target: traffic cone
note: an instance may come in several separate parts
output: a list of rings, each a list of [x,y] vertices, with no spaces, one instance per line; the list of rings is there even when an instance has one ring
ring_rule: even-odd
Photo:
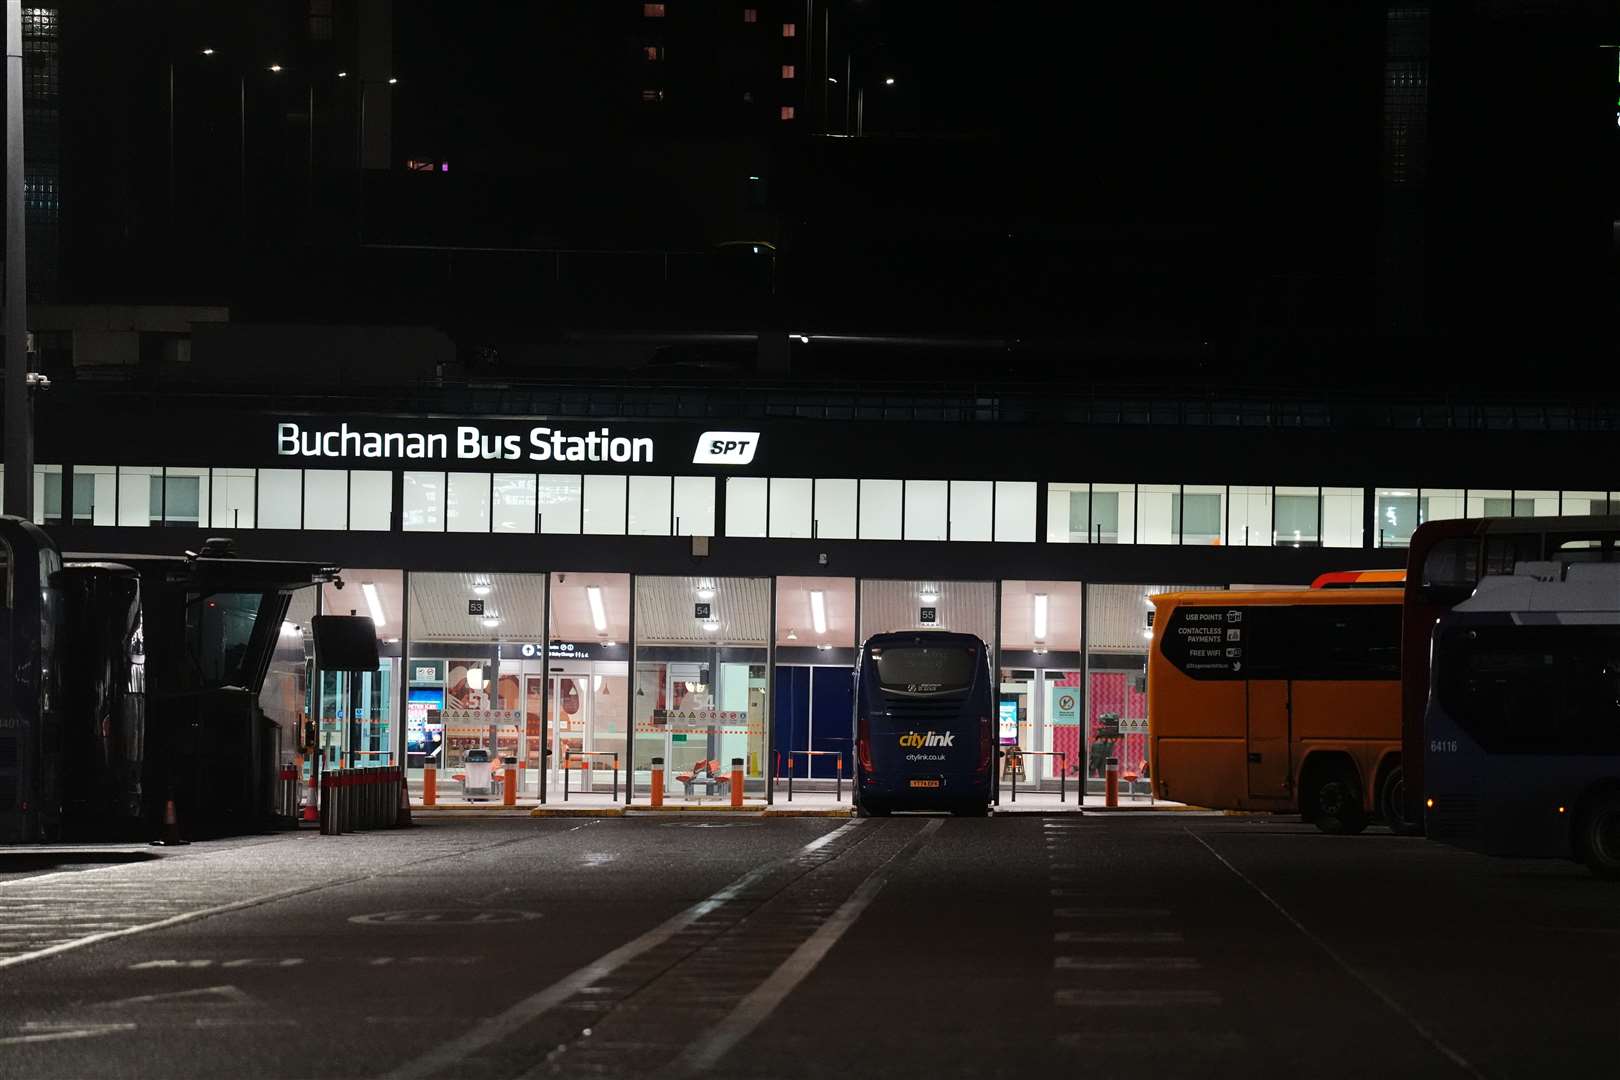
[[[178,824],[176,806],[173,798],[166,800],[161,838],[153,841],[151,846],[183,846],[190,843],[181,837]]]
[[[400,800],[395,826],[397,828],[411,827],[412,823],[411,810],[408,789],[408,782],[402,769],[399,782]]]

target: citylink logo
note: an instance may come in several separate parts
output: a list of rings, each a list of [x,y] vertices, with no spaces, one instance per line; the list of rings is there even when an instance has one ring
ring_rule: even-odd
[[[925,733],[920,733],[909,731],[899,736],[898,745],[903,748],[919,748],[930,747],[949,748],[954,746],[955,732],[936,733],[931,730]]]
[[[760,433],[737,431],[706,431],[699,436],[692,460],[694,464],[705,464],[734,466],[747,465],[753,461],[760,439]]]

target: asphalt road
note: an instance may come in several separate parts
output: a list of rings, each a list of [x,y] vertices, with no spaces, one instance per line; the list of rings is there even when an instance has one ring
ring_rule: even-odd
[[[1287,820],[1184,814],[840,821],[714,817],[437,821],[398,833],[264,837],[163,850],[0,851],[0,1077],[74,1077],[817,1077],[1543,1076],[1612,1074],[1620,985],[1620,891],[1565,863],[1492,860],[1382,833],[1334,839]]]

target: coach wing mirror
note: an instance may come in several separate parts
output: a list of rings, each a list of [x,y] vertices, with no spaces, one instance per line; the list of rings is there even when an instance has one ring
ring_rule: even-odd
[[[356,672],[376,671],[380,666],[375,623],[368,616],[346,615],[319,615],[311,618],[311,627],[314,640],[316,661],[322,670]]]

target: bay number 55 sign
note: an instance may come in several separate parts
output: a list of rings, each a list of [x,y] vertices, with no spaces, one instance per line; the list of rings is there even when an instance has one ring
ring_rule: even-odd
[[[737,466],[750,464],[754,458],[760,438],[760,433],[736,431],[708,431],[701,434],[697,442],[693,458],[693,464]]]

